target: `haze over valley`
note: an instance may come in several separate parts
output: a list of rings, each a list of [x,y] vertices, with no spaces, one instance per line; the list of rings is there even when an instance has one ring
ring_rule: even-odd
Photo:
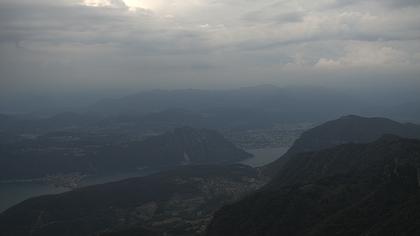
[[[212,0],[0,0],[0,236],[236,236],[285,235],[289,236],[420,235],[420,13],[420,2],[409,0],[322,0],[318,1],[298,0],[224,1]]]

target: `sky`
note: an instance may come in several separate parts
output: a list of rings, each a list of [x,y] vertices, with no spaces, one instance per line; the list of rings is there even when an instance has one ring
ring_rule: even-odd
[[[158,88],[222,88],[272,83],[281,86],[308,84],[362,87],[366,85],[403,86],[419,89],[420,82],[420,0],[261,0],[257,1],[245,0],[0,0],[0,93],[14,95],[31,92],[71,91],[95,89],[131,91]]]

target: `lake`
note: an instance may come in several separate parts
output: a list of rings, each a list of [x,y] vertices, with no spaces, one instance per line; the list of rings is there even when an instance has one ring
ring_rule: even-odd
[[[67,188],[58,188],[41,181],[34,181],[30,182],[20,182],[0,183],[0,212],[1,212],[12,206],[21,202],[29,198],[49,194],[57,194],[69,191]],[[285,153],[289,149],[286,147],[282,147],[278,148],[273,148],[253,149],[245,150],[255,156],[240,163],[255,167],[259,167],[267,164],[277,159]],[[129,173],[124,173],[102,176],[90,176],[83,179],[80,185],[85,186],[116,181],[134,177],[139,177],[154,173],[151,171],[146,171],[141,171]]]
[[[270,163],[276,160],[284,154],[286,153],[289,148],[290,147],[278,147],[276,148],[271,148],[253,149],[245,150],[248,152],[254,155],[254,157],[253,157],[241,162],[243,164],[245,164],[254,167],[260,167]]]
[[[8,208],[25,200],[33,197],[50,194],[57,194],[69,191],[69,189],[65,188],[58,188],[39,180],[38,181],[14,182],[0,183],[0,212],[2,212]],[[89,176],[82,180],[80,184],[81,187],[98,184],[117,181],[129,178],[135,177],[139,177],[147,175],[153,173],[152,171],[136,171],[138,172],[122,173],[103,176]]]

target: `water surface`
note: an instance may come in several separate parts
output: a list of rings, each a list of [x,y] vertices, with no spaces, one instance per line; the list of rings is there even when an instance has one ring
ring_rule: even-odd
[[[254,155],[254,157],[248,159],[240,163],[245,164],[254,167],[260,167],[270,163],[276,160],[286,153],[289,148],[290,147],[278,147],[274,148],[270,148],[254,149],[245,150],[248,152]]]
[[[61,187],[57,188],[40,180],[35,180],[33,181],[27,181],[0,183],[0,212],[2,212],[8,208],[21,202],[29,198],[35,197],[43,195],[53,194],[57,194],[69,191],[69,189]],[[80,182],[81,187],[98,184],[117,181],[129,178],[135,177],[139,177],[147,175],[153,173],[152,171],[136,171],[138,172],[123,173],[101,176],[89,176],[82,180],[81,184]]]

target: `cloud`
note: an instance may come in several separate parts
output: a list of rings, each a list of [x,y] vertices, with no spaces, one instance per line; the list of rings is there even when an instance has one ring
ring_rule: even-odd
[[[381,68],[385,68],[389,66],[393,66],[397,65],[402,66],[419,65],[417,61],[411,61],[409,54],[403,51],[394,48],[390,46],[386,46],[376,43],[363,44],[361,43],[355,43],[354,45],[348,46],[345,50],[344,54],[339,57],[334,59],[330,58],[320,58],[314,66],[315,68],[326,69],[354,68],[370,68],[374,67]]]
[[[391,8],[397,8],[416,7],[420,6],[420,2],[416,0],[372,0],[368,1],[358,0],[336,0],[332,2],[331,1],[331,6],[336,7],[343,7],[348,6],[355,5],[368,2],[369,3],[374,3],[378,6],[386,7]]]
[[[237,83],[251,83],[262,74],[268,81],[281,77],[280,83],[298,77],[299,69],[333,70],[348,70],[356,67],[373,68],[390,71],[409,67],[416,71],[420,62],[420,26],[420,4],[413,0],[367,0],[325,0],[315,1],[299,0],[295,1],[277,0],[250,1],[244,0],[173,0],[169,1],[159,0],[63,0],[59,1],[45,0],[0,0],[0,68],[8,79],[8,86],[25,87],[29,84],[44,86],[51,84],[80,85],[129,86],[134,84],[155,87],[178,84],[187,86],[191,84],[204,85],[222,83],[228,80]],[[290,68],[295,68],[291,73]]]

